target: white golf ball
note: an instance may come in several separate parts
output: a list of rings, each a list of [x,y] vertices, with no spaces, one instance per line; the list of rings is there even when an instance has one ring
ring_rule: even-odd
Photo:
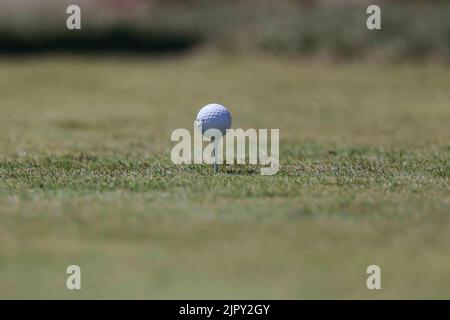
[[[213,103],[205,106],[199,111],[197,115],[196,122],[197,127],[202,127],[202,135],[206,131],[210,129],[217,129],[221,131],[222,135],[225,135],[227,129],[230,129],[232,120],[231,114],[227,108],[219,104]]]

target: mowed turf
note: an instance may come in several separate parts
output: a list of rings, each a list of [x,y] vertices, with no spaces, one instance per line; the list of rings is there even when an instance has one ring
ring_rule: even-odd
[[[311,63],[285,58],[200,55],[154,60],[137,57],[105,58],[79,57],[75,58],[41,57],[0,61],[0,298],[428,298],[450,298],[450,129],[450,68],[438,65],[403,65]],[[280,128],[280,172],[274,176],[260,176],[257,166],[224,166],[216,176],[208,165],[173,165],[170,161],[170,134],[174,128],[192,128],[197,109],[209,102],[223,103],[231,109],[235,128]],[[78,264],[82,271],[82,291],[69,291],[65,287],[67,265]],[[382,271],[382,291],[366,289],[366,266],[378,264]]]

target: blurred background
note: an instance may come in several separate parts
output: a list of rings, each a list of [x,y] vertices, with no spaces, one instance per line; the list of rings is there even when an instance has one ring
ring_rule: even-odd
[[[256,0],[203,1],[199,0],[176,1],[144,0],[60,0],[24,0],[20,1],[0,0],[0,53],[11,55],[33,53],[60,52],[88,52],[92,53],[119,52],[129,52],[147,54],[161,54],[206,49],[237,52],[256,52],[337,59],[387,59],[395,61],[414,60],[439,60],[448,62],[450,55],[450,5],[449,1],[425,0],[399,0],[395,1],[363,0],[282,0],[278,1]],[[82,9],[82,32],[72,32],[65,29],[66,9],[69,4],[78,4]],[[375,32],[365,29],[366,9],[369,4],[382,5],[382,32]]]

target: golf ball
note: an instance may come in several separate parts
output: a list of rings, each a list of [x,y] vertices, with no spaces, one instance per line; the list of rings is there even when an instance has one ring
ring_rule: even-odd
[[[201,108],[197,115],[196,119],[196,123],[197,127],[202,127],[202,135],[206,131],[210,129],[217,129],[221,131],[222,135],[225,135],[227,129],[230,129],[232,120],[231,114],[227,108],[222,105],[215,103],[209,104]]]

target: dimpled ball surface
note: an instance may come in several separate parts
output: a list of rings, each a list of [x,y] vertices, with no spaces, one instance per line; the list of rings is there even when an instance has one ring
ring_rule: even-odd
[[[232,117],[231,119],[231,114],[227,108],[219,104],[213,103],[205,106],[198,112],[196,120],[197,126],[202,125],[202,135],[206,131],[210,129],[217,129],[221,131],[224,136],[227,129],[231,128]]]

